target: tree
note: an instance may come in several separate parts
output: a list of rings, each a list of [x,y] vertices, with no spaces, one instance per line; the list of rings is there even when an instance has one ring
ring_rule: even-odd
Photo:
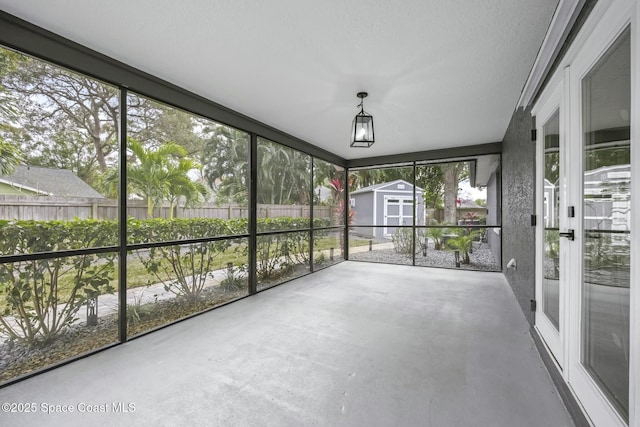
[[[195,205],[208,193],[207,189],[202,183],[193,181],[188,175],[189,171],[200,170],[202,167],[190,159],[185,158],[181,158],[176,165],[170,163],[167,167],[167,175],[166,179],[168,184],[168,194],[167,198],[170,204],[169,215],[170,220],[174,218],[174,210],[181,198],[184,200],[185,206]]]
[[[367,187],[379,183],[384,182],[384,176],[381,169],[362,169],[353,172],[350,174],[349,185],[349,191],[355,191],[359,189]]]
[[[149,147],[157,148],[165,142],[170,141],[184,148],[188,156],[195,157],[201,154],[205,140],[202,134],[207,132],[211,122],[179,109],[135,94],[129,94],[127,98],[127,131],[129,136]]]
[[[107,157],[117,149],[117,139],[119,127],[118,118],[119,107],[117,89],[84,75],[75,73],[33,58],[21,56],[19,60],[14,60],[14,67],[2,77],[2,83],[20,107],[20,124],[36,143],[46,143],[54,137],[57,132],[72,127],[82,134],[93,146],[93,156],[100,171],[104,172],[108,165]],[[0,56],[6,56],[2,61],[6,61],[7,50],[0,50]]]
[[[17,118],[17,106],[14,101],[9,95],[6,87],[0,83],[0,132],[15,132],[18,130],[10,124]],[[23,160],[23,155],[18,146],[8,142],[0,137],[0,176],[13,173],[15,169]],[[2,77],[14,69],[18,54],[7,50],[6,55],[0,55],[0,82],[2,81]]]
[[[248,203],[249,153],[249,147],[248,134],[225,126],[217,126],[212,130],[210,138],[206,140],[202,151],[201,162],[203,166],[203,175],[207,185],[215,192],[217,203],[226,203],[231,202],[244,204]]]
[[[443,196],[444,206],[444,222],[448,224],[455,224],[457,221],[457,197],[459,180],[463,178],[463,172],[466,172],[466,162],[453,162],[441,164],[441,167],[443,172],[444,192]]]
[[[129,139],[128,148],[133,157],[127,168],[127,182],[133,192],[146,199],[147,203],[147,214],[149,218],[153,217],[153,207],[164,200],[169,200],[171,204],[171,212],[179,197],[184,196],[187,204],[198,201],[202,195],[206,194],[206,190],[203,185],[193,182],[188,175],[189,171],[200,168],[192,160],[184,158],[187,151],[182,147],[174,143],[166,143],[155,149],[148,149],[134,139]]]
[[[0,176],[7,175],[13,173],[16,167],[21,163],[22,159],[22,155],[16,146],[8,143],[1,139],[0,140]]]
[[[266,141],[261,141],[258,145],[258,183],[257,202],[264,204],[310,204],[310,156],[306,154],[279,144]]]
[[[9,90],[3,84],[5,75],[14,72],[19,62],[24,56],[12,51],[3,49],[0,48],[0,130],[4,131],[13,130],[14,128],[10,125],[10,121],[16,118],[18,109],[18,107]]]
[[[0,130],[6,141],[23,150],[24,162],[34,165],[71,170],[86,182],[105,193],[107,189],[102,183],[109,181],[102,178],[109,169],[117,166],[117,159],[120,117],[119,92],[117,88],[94,79],[19,53],[0,48]],[[197,118],[188,113],[134,94],[127,97],[128,109],[128,134],[147,146],[158,147],[165,141],[173,141],[191,153],[201,150],[203,140],[195,130],[202,127],[205,120]]]
[[[69,119],[62,119],[56,125],[60,128],[51,134],[47,140],[33,139],[28,135],[23,139],[23,145],[29,151],[24,161],[30,165],[71,170],[80,178],[105,195],[105,188],[100,183],[101,172],[94,154],[94,147],[86,142],[85,136],[71,125],[67,126]],[[107,166],[107,170],[112,167],[117,168],[116,164]]]
[[[424,202],[426,208],[438,208],[442,206],[443,202],[443,197],[444,181],[443,170],[440,164],[429,164],[427,165],[421,165],[416,168],[416,185],[424,190],[423,194]]]

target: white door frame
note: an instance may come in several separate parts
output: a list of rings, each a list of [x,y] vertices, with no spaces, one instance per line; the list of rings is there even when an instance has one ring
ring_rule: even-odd
[[[631,24],[631,119],[631,171],[632,175],[631,196],[631,207],[632,211],[631,222],[631,264],[630,283],[635,284],[630,291],[630,386],[629,395],[630,425],[640,425],[640,284],[640,179],[640,73],[640,32],[638,26],[640,22],[640,4],[636,1],[635,6],[632,11]]]
[[[543,127],[553,115],[559,112],[559,129],[560,169],[561,173],[559,193],[560,203],[558,211],[560,231],[567,231],[566,194],[567,190],[565,177],[567,158],[564,148],[566,143],[565,139],[566,115],[564,97],[564,83],[562,79],[553,90],[546,91],[547,95],[537,103],[532,112],[536,119],[536,131],[537,135],[536,148],[536,215],[537,219],[536,234],[536,281],[535,298],[537,302],[535,316],[535,327],[549,349],[556,363],[561,370],[566,366],[564,346],[565,341],[564,336],[567,324],[565,307],[568,254],[568,242],[561,238],[559,256],[560,267],[559,288],[559,328],[558,331],[544,312],[544,297],[543,292],[544,270],[544,252],[545,208],[544,199],[545,195],[544,182],[544,136]],[[553,201],[548,199],[548,209],[552,211]]]

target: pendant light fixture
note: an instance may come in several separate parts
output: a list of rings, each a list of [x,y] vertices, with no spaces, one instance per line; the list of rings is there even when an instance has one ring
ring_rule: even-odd
[[[374,138],[373,117],[364,111],[363,102],[364,98],[368,96],[368,92],[360,92],[356,95],[361,100],[359,105],[360,111],[355,117],[353,121],[351,140],[350,147],[360,147],[367,148],[374,144],[375,140]]]

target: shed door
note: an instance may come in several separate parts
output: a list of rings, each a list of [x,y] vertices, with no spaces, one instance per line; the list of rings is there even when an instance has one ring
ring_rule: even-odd
[[[413,198],[409,196],[398,196],[384,195],[384,237],[391,237],[395,232],[398,225],[413,226]]]

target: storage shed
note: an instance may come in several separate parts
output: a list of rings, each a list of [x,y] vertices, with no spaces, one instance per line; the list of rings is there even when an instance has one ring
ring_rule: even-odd
[[[384,238],[391,239],[398,225],[413,226],[413,205],[414,189],[412,184],[403,180],[396,180],[391,182],[387,182],[368,186],[350,193],[351,210],[355,211],[353,226],[358,227],[357,232],[377,238]],[[417,212],[416,225],[424,225],[424,212],[423,189],[416,187]]]

